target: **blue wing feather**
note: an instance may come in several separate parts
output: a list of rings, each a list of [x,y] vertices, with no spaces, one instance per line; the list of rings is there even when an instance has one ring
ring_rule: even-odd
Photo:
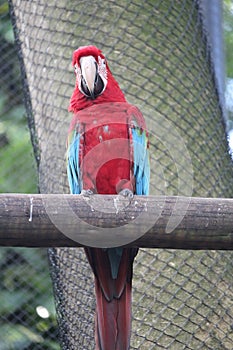
[[[141,130],[137,127],[132,128],[133,149],[134,159],[134,174],[136,182],[136,194],[139,195],[148,195],[149,193],[150,170],[148,146],[147,147],[148,142],[146,132]]]
[[[67,172],[70,191],[73,194],[80,194],[82,189],[81,182],[80,172],[79,161],[79,156],[80,138],[80,134],[75,132],[74,131],[73,141],[72,139],[71,143],[68,148],[68,157]]]

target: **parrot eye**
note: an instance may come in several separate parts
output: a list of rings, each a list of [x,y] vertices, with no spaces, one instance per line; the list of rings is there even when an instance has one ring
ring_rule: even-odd
[[[75,68],[74,70],[76,75],[78,72],[78,65],[76,63],[75,66],[74,65]]]

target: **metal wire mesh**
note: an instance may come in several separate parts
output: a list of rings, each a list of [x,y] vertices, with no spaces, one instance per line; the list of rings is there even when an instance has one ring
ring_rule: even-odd
[[[38,350],[59,349],[57,338],[57,322],[47,257],[47,253],[45,249],[14,248],[0,247],[0,350],[16,350],[29,349]],[[20,73],[20,69],[9,12],[7,1],[0,1],[0,8],[0,126],[0,192],[32,193],[37,192],[37,173],[30,137],[29,131],[26,127],[27,122],[25,108],[23,102],[23,94]]]
[[[1,248],[0,253],[1,280],[0,284],[1,288],[0,297],[1,302],[0,333],[0,349],[5,350],[18,349],[16,350],[27,349],[40,350],[59,349],[57,337],[57,327],[54,303],[52,296],[52,288],[48,269],[47,254],[46,250],[37,249],[15,248]]]
[[[99,46],[107,56],[111,69],[130,102],[138,106],[146,117],[151,137],[151,194],[232,197],[233,183],[232,165],[228,151],[222,115],[206,36],[203,30],[200,2],[188,0],[146,1],[109,1],[93,2],[55,1],[11,0],[11,9],[24,83],[29,118],[34,146],[39,164],[40,188],[42,193],[63,193],[68,191],[64,160],[66,133],[70,119],[66,108],[73,89],[74,83],[70,62],[73,50],[82,45],[91,44]],[[232,254],[228,252],[160,250],[141,249],[134,267],[133,319],[132,349],[233,349]],[[90,349],[94,348],[93,325],[94,302],[92,276],[81,249],[51,249],[49,255],[56,302],[62,349]]]

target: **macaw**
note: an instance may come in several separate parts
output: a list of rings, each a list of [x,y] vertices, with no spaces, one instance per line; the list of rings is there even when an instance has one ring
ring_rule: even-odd
[[[134,194],[141,195],[148,195],[149,189],[149,174],[148,136],[144,119],[138,108],[126,102],[124,95],[117,82],[112,75],[107,62],[101,50],[94,46],[83,46],[74,51],[72,61],[75,71],[76,79],[75,88],[70,100],[69,111],[74,113],[69,129],[67,155],[68,162],[67,173],[71,193],[90,196],[96,193],[101,194],[116,194],[132,199]],[[96,305],[95,334],[96,350],[128,350],[130,345],[131,323],[131,295],[133,262],[138,250],[137,248],[124,248],[120,247],[106,248],[84,247],[86,255],[94,274],[95,283]]]

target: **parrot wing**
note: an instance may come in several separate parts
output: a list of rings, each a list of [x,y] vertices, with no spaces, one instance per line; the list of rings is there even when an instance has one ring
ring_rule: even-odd
[[[150,170],[149,157],[148,144],[148,140],[147,131],[142,129],[136,125],[132,129],[133,154],[135,184],[136,188],[135,191],[136,195],[149,195]]]
[[[73,130],[69,135],[68,137],[67,158],[67,170],[68,180],[70,188],[71,193],[74,194],[80,194],[82,189],[81,179],[80,172],[79,156],[80,140],[80,134],[75,131],[77,130]]]

